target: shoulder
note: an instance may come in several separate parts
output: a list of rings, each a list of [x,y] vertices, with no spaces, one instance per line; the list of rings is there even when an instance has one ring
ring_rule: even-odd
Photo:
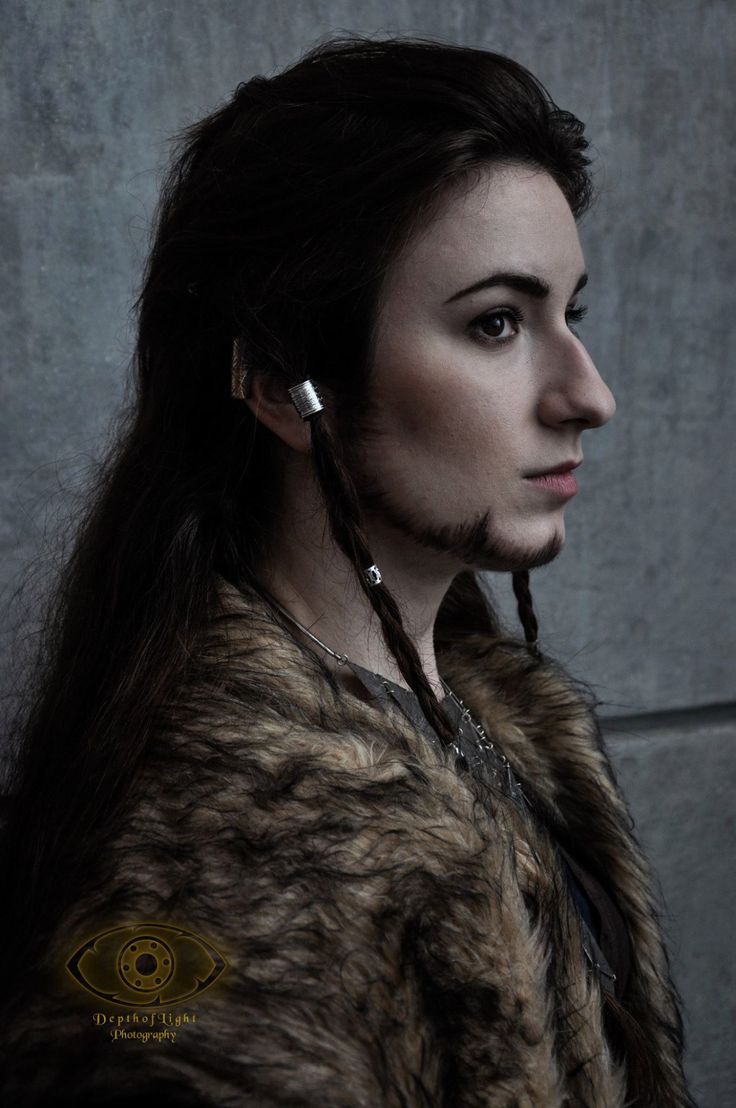
[[[391,737],[366,719],[332,730],[266,716],[246,728],[244,716],[215,717],[208,701],[207,723],[199,712],[161,736],[122,827],[110,843],[106,880],[88,891],[60,940],[62,946],[124,921],[168,921],[204,937],[221,953],[227,966],[220,980],[185,1005],[199,1011],[199,1025],[180,1034],[174,1053],[203,1097],[216,1090],[254,1087],[254,1102],[265,1105],[303,1097],[304,1104],[333,1103],[335,1088],[345,1091],[345,1104],[410,1103],[418,1080],[438,1094],[449,1059],[437,1053],[448,1020],[458,1038],[489,1033],[478,1024],[478,1005],[502,1037],[512,1065],[527,1055],[544,1059],[545,1081],[557,1081],[545,1032],[546,1002],[532,984],[543,977],[546,951],[530,930],[514,872],[514,854],[501,812],[495,820],[477,792],[431,749],[420,759],[398,723]],[[166,1078],[159,1068],[164,1049],[134,1051],[148,1078]],[[91,1057],[101,1058],[103,1031],[89,1028],[84,1043]],[[59,1064],[70,1029],[58,1033],[48,1066]],[[51,1006],[37,1015],[30,1037],[47,1028]],[[524,967],[512,980],[507,966]]]

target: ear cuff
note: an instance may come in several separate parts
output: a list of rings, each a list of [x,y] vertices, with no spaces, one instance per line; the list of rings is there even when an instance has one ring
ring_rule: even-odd
[[[288,389],[289,394],[296,410],[300,416],[304,420],[324,409],[323,401],[313,382],[307,378],[302,382]],[[239,341],[237,337],[233,341],[231,361],[231,395],[237,399],[244,400],[248,398],[248,367],[244,365]]]
[[[248,369],[243,366],[239,341],[236,337],[233,341],[231,364],[231,394],[235,399],[244,400],[248,397],[247,381],[248,373]]]

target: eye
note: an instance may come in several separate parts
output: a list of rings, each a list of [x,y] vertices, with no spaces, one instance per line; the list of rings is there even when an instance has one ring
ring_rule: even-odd
[[[524,320],[524,315],[520,309],[516,308],[504,307],[487,312],[476,318],[469,326],[470,333],[488,345],[502,345],[512,340],[518,332],[518,325]],[[579,323],[587,313],[588,308],[584,305],[567,308],[565,315],[568,326],[573,334],[578,334],[573,325]],[[511,333],[507,333],[506,328],[513,324],[517,326]]]
[[[577,335],[578,333],[572,324],[578,324],[584,317],[588,310],[586,304],[568,308],[566,314],[566,318],[569,328],[573,334]]]
[[[487,344],[501,345],[512,340],[518,330],[509,334],[505,333],[506,326],[510,321],[515,324],[521,323],[524,317],[522,312],[518,309],[506,307],[487,312],[476,318],[469,326],[469,332]]]

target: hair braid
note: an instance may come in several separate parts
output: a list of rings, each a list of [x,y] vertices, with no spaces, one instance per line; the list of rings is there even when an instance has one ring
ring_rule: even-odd
[[[531,653],[537,658],[541,658],[541,651],[538,644],[538,623],[533,608],[532,597],[529,582],[529,570],[520,570],[512,573],[512,584],[517,603],[518,614],[523,627],[526,641]]]
[[[362,589],[380,620],[385,643],[397,662],[401,673],[418,699],[425,716],[448,746],[454,739],[454,731],[423,670],[416,646],[405,630],[397,602],[385,584],[370,585],[363,571],[374,562],[363,528],[362,512],[354,483],[345,463],[339,442],[324,419],[316,420],[312,415],[309,419],[312,435],[312,455],[315,471],[323,493],[332,533],[336,541],[354,568]]]

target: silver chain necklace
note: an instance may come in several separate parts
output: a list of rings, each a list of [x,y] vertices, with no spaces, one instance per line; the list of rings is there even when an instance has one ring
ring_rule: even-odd
[[[523,792],[522,785],[514,773],[509,761],[503,752],[499,750],[487,734],[481,723],[475,719],[462,700],[450,688],[441,676],[443,686],[460,711],[459,736],[463,739],[462,723],[469,723],[475,733],[474,745],[477,755],[472,761],[477,765],[478,761],[486,763],[495,761],[500,762],[499,773],[505,781],[508,794],[516,799],[522,799],[531,809],[531,804]],[[467,750],[461,750],[456,737],[450,748],[468,764]]]
[[[462,700],[453,691],[440,675],[440,680],[446,693],[459,709],[460,715],[457,735],[449,747],[465,769],[490,771],[495,779],[494,783],[517,802],[532,810],[532,805],[523,791],[522,784],[518,779],[504,753],[495,746],[483,727],[473,716]],[[298,627],[313,641],[334,658],[339,666],[351,664],[348,655],[336,652],[300,623],[297,619],[269,594],[268,599],[283,615]],[[404,708],[391,687],[393,683],[380,676],[382,685],[398,706]],[[463,729],[463,724],[469,724],[474,732],[474,738],[469,741]]]

